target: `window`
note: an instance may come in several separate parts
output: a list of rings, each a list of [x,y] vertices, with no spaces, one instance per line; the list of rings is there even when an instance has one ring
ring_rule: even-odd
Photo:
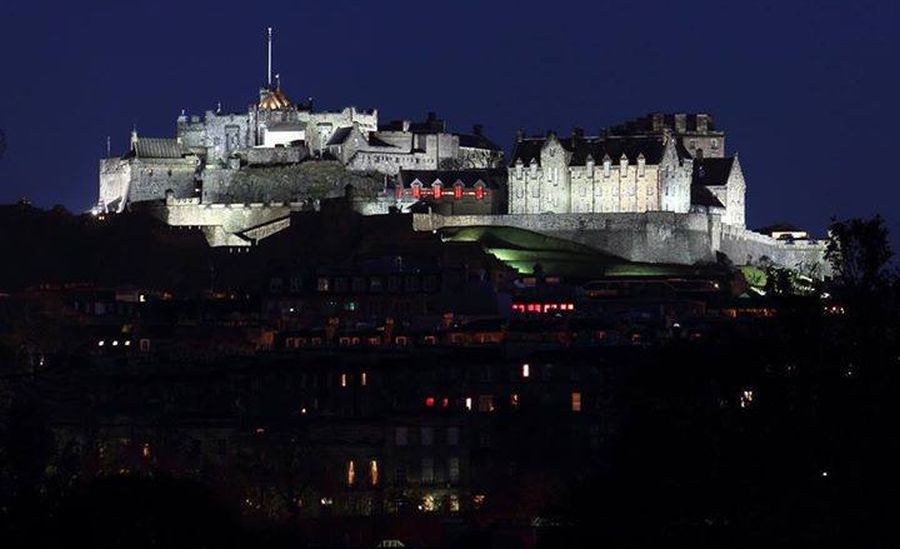
[[[448,461],[448,474],[450,482],[455,483],[459,481],[460,477],[460,459],[457,457],[451,457]]]
[[[582,409],[582,396],[580,392],[571,392],[571,410],[574,412],[580,412]]]
[[[440,199],[442,196],[442,184],[437,182],[432,185],[433,193],[433,197],[436,199]]]
[[[463,196],[463,186],[461,183],[457,182],[454,186],[454,198],[457,199],[461,199]]]
[[[448,427],[446,440],[448,446],[454,446],[458,445],[459,441],[459,436],[460,432],[458,427]]]
[[[319,292],[329,292],[329,279],[326,277],[320,277],[317,281],[317,288]]]
[[[475,196],[477,200],[481,200],[484,199],[485,193],[484,185],[478,184],[475,187]]]
[[[478,400],[478,411],[483,412],[493,412],[495,408],[494,407],[493,395],[479,395]]]
[[[421,446],[432,446],[434,439],[434,429],[431,427],[421,427]]]
[[[434,482],[434,462],[432,458],[423,458],[421,461],[421,482],[424,484],[429,484]]]
[[[521,376],[524,378],[528,378],[530,375],[530,365],[526,363],[522,365],[521,370]]]
[[[515,393],[511,393],[513,394],[510,394],[510,408],[513,409],[518,409],[519,407],[519,395]]]
[[[395,427],[395,446],[406,446],[408,442],[408,427]]]
[[[377,460],[370,460],[369,469],[369,474],[370,482],[373,487],[378,485],[379,479],[379,473]]]
[[[711,139],[711,148],[715,150],[716,149],[718,149],[718,140],[716,139]]]
[[[347,483],[348,487],[353,487],[355,480],[355,465],[353,460],[349,460],[347,468]]]
[[[342,373],[341,375],[340,373],[340,383],[341,387],[347,387],[348,383],[348,377],[346,373]]]
[[[360,378],[360,382],[361,386],[366,386],[368,381],[366,372],[361,372]]]
[[[421,198],[422,193],[421,192],[421,185],[422,184],[417,181],[413,183],[411,187],[412,193],[413,198],[417,199]]]

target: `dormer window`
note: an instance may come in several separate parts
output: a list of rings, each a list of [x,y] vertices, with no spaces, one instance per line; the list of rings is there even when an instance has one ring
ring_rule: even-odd
[[[432,186],[433,191],[433,195],[435,199],[440,199],[442,196],[442,184],[439,182],[435,182]]]
[[[475,184],[475,196],[478,201],[484,199],[485,193],[485,185],[480,181]]]
[[[459,181],[457,181],[454,185],[453,194],[455,199],[461,199],[463,196],[463,184]]]
[[[422,183],[417,180],[412,183],[411,188],[413,198],[417,199],[421,198],[422,190]]]

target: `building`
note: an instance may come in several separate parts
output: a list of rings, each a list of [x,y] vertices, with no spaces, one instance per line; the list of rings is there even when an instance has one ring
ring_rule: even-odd
[[[611,136],[587,137],[577,128],[569,138],[559,138],[553,131],[540,138],[518,136],[509,170],[509,211],[513,214],[628,212],[666,211],[686,213],[690,210],[690,195],[692,159],[680,156],[671,134],[656,136]]]
[[[497,168],[502,161],[503,151],[483,134],[483,126],[475,125],[471,134],[449,133],[444,121],[438,118],[434,112],[429,112],[424,122],[415,123],[408,120],[398,120],[379,126],[377,133],[356,126],[343,128],[334,134],[326,145],[327,150],[351,169],[357,171],[373,171],[395,176],[402,170],[473,169]]]

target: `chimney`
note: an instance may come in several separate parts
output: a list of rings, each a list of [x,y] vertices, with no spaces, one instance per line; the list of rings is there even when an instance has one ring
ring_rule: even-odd
[[[579,127],[575,127],[572,131],[572,135],[573,139],[582,139],[584,136],[584,129]]]
[[[473,134],[477,136],[482,136],[483,129],[483,125],[481,124],[474,124],[473,127]]]
[[[686,118],[686,114],[682,113],[679,113],[674,115],[675,123],[675,134],[682,134],[686,133],[687,129]]]
[[[696,116],[696,131],[700,133],[705,133],[709,131],[709,115],[705,113],[698,113]]]
[[[402,131],[405,132],[409,132],[410,130],[410,121],[408,120],[402,120]]]
[[[517,142],[521,142],[524,138],[525,134],[525,130],[521,128],[517,130],[516,135],[516,140]]]
[[[651,114],[652,131],[657,132],[661,131],[664,126],[664,114],[657,112]]]

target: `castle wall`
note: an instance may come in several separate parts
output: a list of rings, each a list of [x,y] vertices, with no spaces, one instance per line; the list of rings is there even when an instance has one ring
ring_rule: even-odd
[[[432,231],[447,227],[492,226],[515,227],[577,242],[601,251],[639,262],[687,264],[716,262],[716,252],[724,253],[736,265],[758,263],[763,256],[782,266],[794,268],[818,265],[820,274],[827,274],[827,266],[824,261],[824,244],[820,241],[798,241],[793,243],[782,241],[721,222],[720,216],[700,213],[647,212],[635,213],[469,215],[444,216],[436,214],[413,214],[413,228],[418,231]]]
[[[687,264],[711,262],[716,261],[715,250],[719,248],[720,223],[718,217],[699,214],[684,214],[668,212],[648,212],[642,213],[545,214],[529,215],[525,214],[495,215],[444,216],[429,214],[414,214],[413,225],[415,230],[433,230],[446,227],[487,226],[506,226],[515,227],[573,241],[633,261],[643,262]]]
[[[350,172],[335,161],[310,161],[292,165],[245,167],[239,170],[225,169],[208,169],[204,172],[202,203],[232,203],[255,202],[296,202],[311,201],[344,196],[346,185],[352,185],[356,194],[363,198],[373,198],[384,189],[383,176]]]
[[[124,210],[127,200],[131,176],[131,165],[129,161],[116,158],[100,159],[99,168],[99,203],[109,211],[118,213]]]
[[[129,186],[128,201],[133,202],[161,199],[165,197],[168,190],[173,191],[176,198],[185,198],[194,196],[196,185],[194,178],[198,159],[189,157],[177,159],[133,159],[131,170],[132,178]]]
[[[778,265],[794,269],[806,270],[812,266],[819,265],[820,274],[827,274],[830,270],[824,258],[825,246],[824,241],[808,240],[801,240],[793,241],[777,240],[765,235],[737,227],[723,224],[721,232],[721,251],[727,255],[737,265],[758,264],[764,257],[769,259]]]

